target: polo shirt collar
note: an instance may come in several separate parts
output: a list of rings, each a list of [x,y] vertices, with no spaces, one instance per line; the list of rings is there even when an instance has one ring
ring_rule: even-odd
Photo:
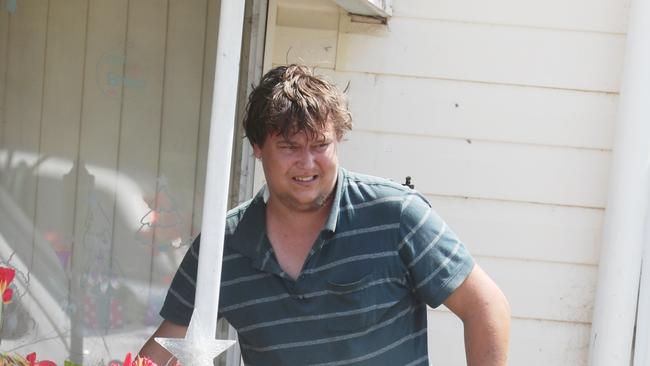
[[[227,244],[232,249],[250,258],[257,264],[256,267],[264,267],[268,253],[271,249],[266,234],[266,201],[268,198],[267,188],[265,185],[251,201],[250,205],[246,208],[244,213],[235,230]],[[343,168],[339,168],[332,206],[322,232],[334,233],[337,225],[346,172]]]
[[[265,211],[264,192],[267,187],[263,187],[250,202],[231,237],[227,241],[227,245],[234,250],[252,259],[257,258],[264,255],[267,250],[265,243]]]
[[[346,173],[345,168],[339,167],[338,172],[337,182],[334,191],[334,196],[330,212],[323,229],[323,231],[328,231],[334,233],[336,230],[340,210],[343,187],[345,180]]]

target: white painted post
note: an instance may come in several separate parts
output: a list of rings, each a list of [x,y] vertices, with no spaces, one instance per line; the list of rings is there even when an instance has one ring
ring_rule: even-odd
[[[225,217],[227,208],[230,167],[235,120],[244,11],[244,0],[221,0],[221,6],[211,120],[202,225],[201,243],[198,264],[194,310],[185,339],[155,338],[158,342],[175,355],[184,366],[212,365],[215,357],[233,344],[235,341],[215,340],[217,321],[225,226]]]
[[[650,273],[650,194],[648,194],[646,220],[645,236],[643,260],[641,279],[636,327],[636,333],[633,366],[650,366]],[[647,165],[650,165],[650,161],[648,161]]]
[[[604,227],[597,288],[590,343],[589,366],[630,365],[640,279],[641,261],[643,251],[644,227],[647,211],[649,179],[648,160],[650,153],[650,69],[650,23],[646,20],[650,11],[650,0],[631,0],[626,52],[619,103],[619,113],[612,156],[610,185]],[[638,320],[646,322],[643,326],[648,327],[648,305],[643,309],[639,308],[643,316]],[[637,340],[637,346],[647,347],[647,335],[643,335],[646,343],[641,345],[642,339]],[[648,289],[647,278],[644,285],[646,298]]]
[[[633,52],[629,42],[635,42],[634,50],[635,54],[635,66],[638,70],[635,79],[638,107],[635,117],[640,123],[645,125],[646,129],[641,132],[641,139],[646,141],[645,159],[646,187],[646,192],[650,192],[650,147],[648,147],[650,138],[650,107],[648,103],[650,99],[650,24],[647,20],[647,14],[650,14],[650,0],[637,0],[632,6],[629,19],[631,31],[635,26],[634,34],[628,33],[628,52]],[[646,205],[644,249],[636,328],[634,359],[634,366],[650,366],[650,193],[647,193],[645,201]]]

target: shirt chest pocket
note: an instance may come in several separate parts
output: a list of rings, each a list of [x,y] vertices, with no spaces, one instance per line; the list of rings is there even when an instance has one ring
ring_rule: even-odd
[[[371,273],[360,277],[340,278],[326,282],[327,290],[329,294],[326,298],[327,303],[325,308],[330,309],[332,317],[325,324],[325,328],[330,331],[334,332],[364,330],[376,324],[382,309],[378,303],[377,291],[382,287],[381,282],[376,277],[375,273]]]

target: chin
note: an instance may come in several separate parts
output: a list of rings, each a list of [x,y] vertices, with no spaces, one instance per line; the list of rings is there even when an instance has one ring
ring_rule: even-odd
[[[306,212],[311,212],[316,211],[322,208],[324,205],[322,202],[318,201],[311,201],[313,202],[297,203],[293,206],[299,211]]]
[[[308,200],[294,200],[292,206],[299,211],[308,212],[312,211],[316,211],[322,208],[326,204],[327,200],[327,196],[319,196],[315,198]]]

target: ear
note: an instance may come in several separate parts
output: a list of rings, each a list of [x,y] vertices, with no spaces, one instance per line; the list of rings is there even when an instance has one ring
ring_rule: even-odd
[[[262,151],[260,146],[256,144],[252,144],[253,149],[255,157],[258,159],[261,159]]]

